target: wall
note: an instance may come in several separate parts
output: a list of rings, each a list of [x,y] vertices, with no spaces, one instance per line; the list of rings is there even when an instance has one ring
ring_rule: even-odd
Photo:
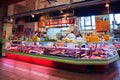
[[[24,6],[23,6],[16,4],[14,6],[14,13],[12,14],[17,14],[23,12],[25,12],[26,11]]]
[[[25,5],[26,11],[35,10],[36,0],[26,0],[26,7]]]
[[[36,0],[24,0],[26,1],[22,1],[18,3],[14,4],[8,6],[8,15],[12,15],[17,14],[28,11],[33,10],[35,10]]]
[[[9,5],[8,8],[8,13],[9,17],[11,15],[17,14],[23,12],[27,11],[25,10],[27,9],[23,6],[19,4],[11,4],[13,5]]]
[[[7,15],[7,13],[8,7],[3,7],[1,8],[0,9],[0,17],[8,16]]]

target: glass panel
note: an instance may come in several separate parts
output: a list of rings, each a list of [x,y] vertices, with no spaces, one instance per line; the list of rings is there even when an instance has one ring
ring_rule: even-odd
[[[89,30],[93,28],[91,27],[86,27],[86,30],[90,29]]]
[[[95,25],[95,16],[92,16],[92,25]]]
[[[110,25],[111,29],[113,29],[115,27],[112,25]]]
[[[110,23],[111,24],[113,24],[114,19],[113,14],[111,14],[109,15]]]
[[[91,18],[89,17],[85,17],[85,25],[91,25]]]
[[[120,14],[115,14],[115,19],[117,22],[117,24],[120,24]]]
[[[94,30],[95,28],[96,30],[95,26],[92,26]]]
[[[82,26],[82,30],[85,30],[84,26]]]
[[[81,26],[84,26],[84,17],[81,17],[81,21],[79,22],[81,22]]]

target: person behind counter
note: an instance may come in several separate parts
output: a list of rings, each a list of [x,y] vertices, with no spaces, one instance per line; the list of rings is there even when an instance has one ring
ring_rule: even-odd
[[[73,31],[72,31],[65,37],[71,39],[76,40],[76,37]]]
[[[47,40],[46,32],[39,32],[39,37],[40,41],[43,41]]]
[[[83,38],[82,34],[80,32],[79,30],[76,36],[77,40],[82,40]]]

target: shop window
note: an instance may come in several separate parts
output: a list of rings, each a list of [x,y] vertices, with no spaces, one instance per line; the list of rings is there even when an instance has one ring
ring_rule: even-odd
[[[79,18],[81,19],[80,21],[81,23],[82,28],[84,25],[84,17]]]
[[[82,30],[86,30],[85,29],[82,25]]]
[[[86,30],[91,30],[92,29],[91,25],[90,27],[86,27]]]
[[[111,29],[117,29],[120,24],[120,14],[109,14],[110,24]]]
[[[96,29],[95,25],[93,25],[93,29]]]
[[[115,14],[115,20],[117,24],[120,24],[120,14]]]
[[[95,16],[91,16],[92,18],[92,24],[94,28],[95,26]]]
[[[113,30],[115,26],[115,21],[114,14],[109,14],[110,26],[111,30]]]
[[[87,16],[85,17],[80,17],[80,29],[83,30],[91,30],[95,29],[95,16]]]
[[[85,20],[85,25],[91,25],[91,17],[86,17],[84,18]]]
[[[113,24],[114,19],[114,15],[112,14],[109,15],[110,20],[110,24]]]

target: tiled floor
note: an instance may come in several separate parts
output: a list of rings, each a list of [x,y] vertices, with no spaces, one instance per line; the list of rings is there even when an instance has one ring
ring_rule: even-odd
[[[43,66],[32,64],[24,62],[14,60],[5,58],[0,58],[0,80],[120,80],[120,60],[116,62],[118,63],[115,65],[117,65],[116,69],[106,73],[102,74],[98,74],[82,73],[78,73],[72,72],[56,69]]]

